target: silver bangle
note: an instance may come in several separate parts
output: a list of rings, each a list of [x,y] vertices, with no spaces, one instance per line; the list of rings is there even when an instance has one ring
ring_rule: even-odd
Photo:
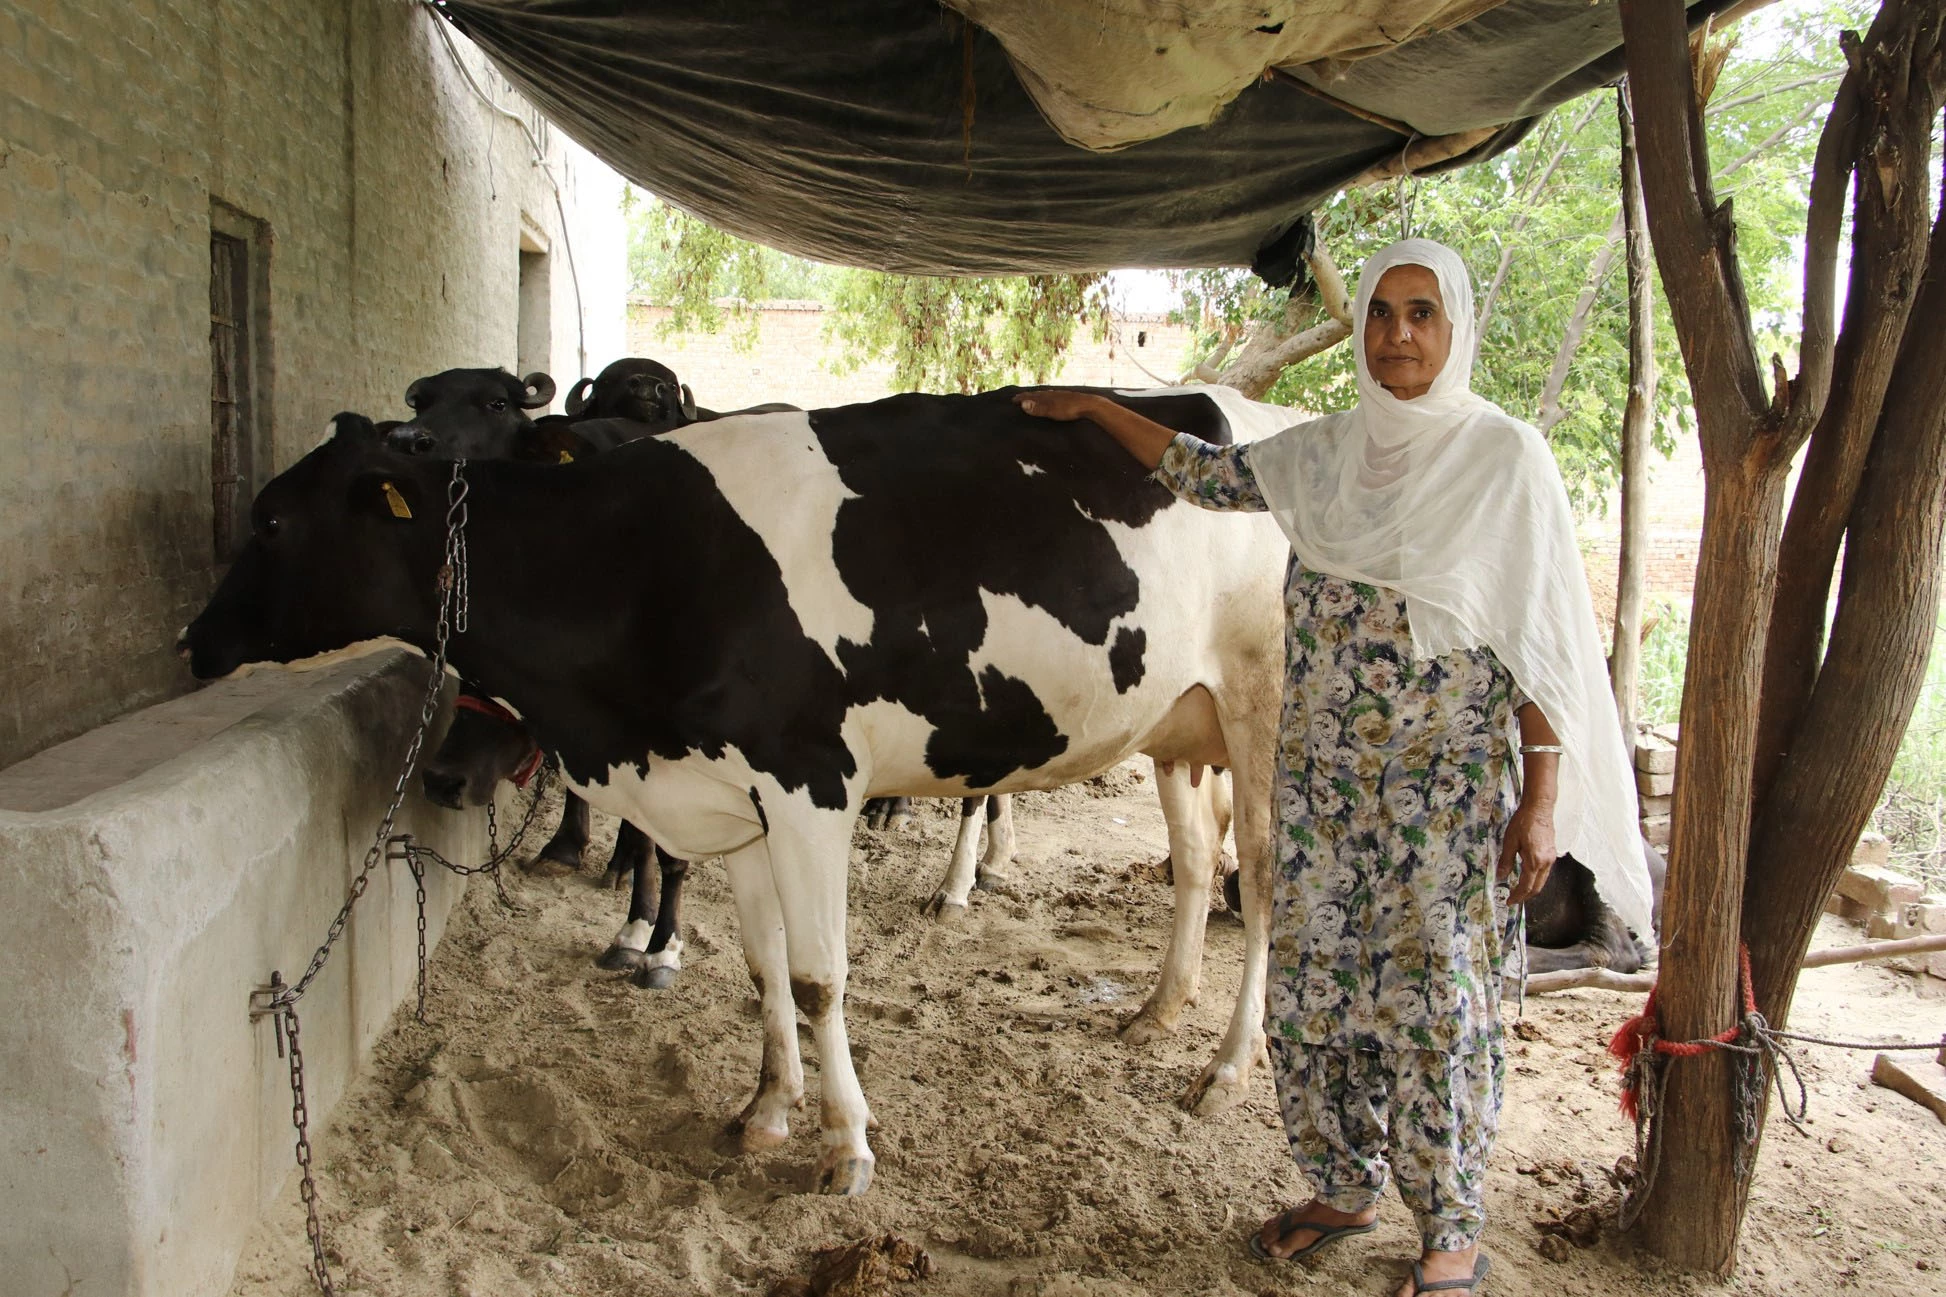
[[[1518,749],[1520,755],[1540,754],[1548,754],[1561,755],[1565,752],[1561,745],[1536,744],[1521,744]]]

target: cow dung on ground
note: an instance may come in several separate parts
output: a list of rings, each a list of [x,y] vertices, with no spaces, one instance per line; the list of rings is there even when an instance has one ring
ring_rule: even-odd
[[[1019,858],[1002,890],[978,893],[958,926],[942,927],[920,913],[949,852],[958,805],[919,801],[912,831],[855,835],[850,898],[852,1042],[878,1122],[879,1174],[869,1195],[851,1200],[807,1193],[817,1141],[814,1111],[799,1116],[783,1148],[743,1155],[725,1129],[756,1072],[760,1028],[721,868],[699,864],[684,899],[692,939],[675,989],[646,992],[594,967],[623,904],[597,875],[509,878],[518,913],[506,912],[487,883],[470,889],[433,960],[429,1026],[404,1010],[316,1143],[324,1219],[340,1291],[399,1297],[659,1297],[663,1294],[765,1294],[790,1281],[809,1284],[837,1249],[895,1237],[928,1257],[934,1273],[874,1290],[892,1295],[1390,1293],[1416,1246],[1411,1222],[1394,1196],[1381,1207],[1381,1229],[1301,1265],[1268,1269],[1247,1258],[1244,1232],[1304,1191],[1287,1155],[1268,1074],[1258,1073],[1246,1102],[1210,1120],[1173,1106],[1219,1036],[1240,969],[1241,925],[1213,913],[1203,991],[1178,1037],[1137,1049],[1115,1035],[1149,990],[1173,909],[1153,866],[1168,850],[1151,785],[1134,763],[1092,783],[1018,799]],[[1946,1295],[1946,1130],[1925,1110],[1866,1083],[1872,1056],[1806,1051],[1812,1137],[1774,1121],[1765,1139],[1737,1277],[1725,1288],[1666,1273],[1576,1211],[1613,1200],[1604,1171],[1633,1150],[1604,1043],[1637,998],[1579,990],[1527,1000],[1528,1031],[1509,1033],[1507,1106],[1488,1188],[1491,1297],[1624,1293],[1662,1297],[1799,1292]],[[1946,1021],[1946,983],[1853,965],[1806,973],[1793,1025],[1845,1037],[1930,1033]],[[239,1264],[233,1297],[300,1297],[308,1251],[293,1178]],[[816,1056],[806,1033],[808,1107],[816,1105]],[[1861,940],[1832,925],[1826,944]]]

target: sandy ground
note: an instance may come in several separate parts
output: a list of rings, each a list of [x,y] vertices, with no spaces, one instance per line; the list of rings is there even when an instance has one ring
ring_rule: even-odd
[[[850,1024],[859,1073],[878,1120],[876,1184],[861,1200],[806,1194],[815,1154],[816,1051],[803,1031],[810,1104],[784,1147],[742,1156],[724,1126],[755,1084],[760,1031],[721,868],[698,867],[688,890],[686,968],[672,991],[642,991],[591,964],[620,922],[621,897],[592,887],[592,875],[511,879],[520,914],[505,912],[486,883],[471,889],[433,963],[432,1026],[402,1014],[317,1143],[326,1226],[340,1292],[415,1295],[767,1293],[780,1278],[805,1275],[815,1249],[892,1232],[928,1251],[936,1273],[898,1292],[1011,1297],[1390,1292],[1417,1248],[1409,1214],[1389,1196],[1377,1233],[1337,1245],[1313,1263],[1266,1267],[1248,1259],[1243,1236],[1276,1207],[1308,1196],[1287,1156],[1270,1082],[1260,1068],[1247,1102],[1211,1120],[1188,1116],[1174,1102],[1215,1046],[1240,972],[1241,925],[1213,913],[1203,994],[1177,1037],[1158,1047],[1130,1048],[1115,1033],[1151,986],[1170,917],[1170,894],[1153,863],[1166,853],[1164,826],[1148,786],[1132,765],[1088,785],[1018,799],[1020,855],[1006,888],[976,895],[964,922],[944,927],[920,914],[949,850],[957,807],[925,802],[911,832],[856,835],[852,872]],[[1548,1260],[1536,1224],[1613,1197],[1607,1173],[1632,1146],[1603,1044],[1639,999],[1586,990],[1531,999],[1512,1038],[1506,1115],[1489,1182],[1491,1294],[1946,1293],[1946,1124],[1865,1079],[1871,1056],[1809,1051],[1812,1121],[1807,1136],[1773,1120],[1748,1217],[1739,1277],[1726,1287],[1668,1274],[1613,1236]],[[1798,1029],[1919,1039],[1946,1029],[1946,984],[1865,965],[1809,972],[1799,996]],[[306,1293],[305,1246],[294,1178],[240,1263],[235,1297]],[[1857,938],[1834,926],[1825,944]]]

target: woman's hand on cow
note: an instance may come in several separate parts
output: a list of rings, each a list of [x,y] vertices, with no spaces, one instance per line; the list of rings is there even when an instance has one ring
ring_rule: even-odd
[[[1507,824],[1496,872],[1497,878],[1504,882],[1510,878],[1518,865],[1518,876],[1509,893],[1509,904],[1522,904],[1538,893],[1545,882],[1557,858],[1552,803],[1524,798]]]
[[[1096,415],[1100,406],[1107,403],[1098,394],[1058,389],[1041,389],[1019,393],[1012,399],[1027,414],[1058,421],[1071,421]]]
[[[1026,414],[1058,421],[1089,420],[1108,433],[1146,469],[1154,471],[1175,435],[1174,431],[1098,394],[1059,389],[1040,389],[1017,394],[1013,400]]]

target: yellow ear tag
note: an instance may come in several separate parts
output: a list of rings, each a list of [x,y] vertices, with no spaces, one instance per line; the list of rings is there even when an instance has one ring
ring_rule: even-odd
[[[574,457],[567,450],[563,449],[558,452],[559,457],[557,462],[560,464],[566,464],[574,462]]]
[[[413,515],[404,498],[392,482],[388,480],[383,482],[382,487],[387,503],[393,516],[400,519],[411,519]]]

